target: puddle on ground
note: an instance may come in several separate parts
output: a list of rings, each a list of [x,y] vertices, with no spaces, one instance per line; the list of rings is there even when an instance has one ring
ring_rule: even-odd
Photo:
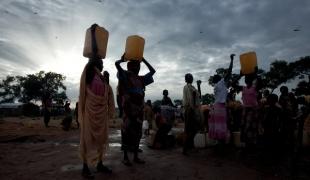
[[[110,134],[109,134],[109,138],[120,138],[121,136],[121,130],[117,130],[109,133],[112,133]]]
[[[75,143],[70,143],[69,145],[73,147],[79,147],[79,144]]]
[[[109,147],[121,147],[121,144],[119,143],[109,143]]]
[[[121,147],[121,144],[119,143],[109,143],[109,147]],[[69,143],[70,146],[75,147],[79,147],[79,143]]]
[[[61,169],[62,172],[75,171],[83,169],[82,168],[82,164],[76,165],[72,164],[68,164],[61,167]]]
[[[112,143],[109,143],[109,147],[121,147],[121,144],[119,143],[114,143],[116,142]],[[79,143],[69,143],[70,146],[75,147],[79,147]],[[53,144],[56,146],[59,146],[61,144],[57,142]]]

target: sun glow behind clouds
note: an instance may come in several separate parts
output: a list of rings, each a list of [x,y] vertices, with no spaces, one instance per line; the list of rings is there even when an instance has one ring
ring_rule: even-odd
[[[79,82],[79,79],[84,66],[88,60],[81,55],[82,50],[79,48],[73,47],[70,49],[59,49],[55,50],[55,57],[46,57],[47,61],[46,60],[44,64],[42,64],[41,69],[43,69],[47,71],[51,71],[63,74],[67,77],[67,80],[73,83],[75,83]]]

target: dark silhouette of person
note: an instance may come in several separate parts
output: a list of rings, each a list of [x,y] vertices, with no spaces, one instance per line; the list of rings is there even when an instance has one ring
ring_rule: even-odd
[[[78,102],[76,102],[76,104],[74,112],[77,125],[78,129],[80,125],[79,126],[78,115]]]
[[[104,71],[103,74],[103,78],[106,83],[109,84],[109,79],[110,75],[108,71]]]
[[[143,76],[139,76],[140,66],[140,61],[136,60],[130,61],[127,64],[127,71],[123,69],[120,65],[121,63],[125,62],[124,54],[121,59],[115,62],[115,65],[118,71],[119,86],[118,88],[123,90],[120,96],[122,97],[123,113],[124,113],[123,118],[122,138],[122,142],[124,153],[124,158],[123,162],[127,167],[132,165],[128,157],[128,151],[133,150],[134,154],[134,162],[139,163],[146,163],[138,157],[138,153],[140,140],[142,136],[142,131],[143,113],[144,105],[145,87],[150,84],[154,82],[153,77],[155,70],[143,57],[142,61],[148,68],[150,72]]]
[[[166,90],[163,90],[163,98],[161,104],[162,105],[174,106],[171,99],[170,98],[169,96],[168,98],[168,90],[164,89]]]
[[[193,75],[189,73],[185,75],[185,80],[186,84],[183,89],[183,96],[184,114],[184,118],[185,124],[184,131],[186,136],[185,141],[183,147],[183,153],[184,155],[188,155],[188,150],[189,150],[194,147],[194,138],[199,128],[200,116],[200,96],[198,90],[192,85],[193,81]]]
[[[44,123],[46,128],[47,128],[50,126],[48,125],[50,120],[52,107],[52,103],[51,94],[48,92],[44,94],[42,100],[43,109],[44,117]]]
[[[66,100],[64,107],[65,113],[65,117],[62,122],[61,125],[63,126],[63,130],[68,131],[70,129],[72,121],[72,117],[71,112],[70,103],[67,101]]]

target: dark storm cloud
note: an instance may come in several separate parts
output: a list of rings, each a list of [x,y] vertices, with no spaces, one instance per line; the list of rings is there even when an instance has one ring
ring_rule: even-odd
[[[256,51],[259,61],[260,68],[269,69],[270,62],[276,59],[283,59],[289,61],[295,60],[301,56],[309,55],[310,51],[309,41],[310,25],[308,18],[310,14],[310,0],[259,0],[227,0],[223,1],[201,0],[186,1],[182,0],[173,0],[169,1],[161,0],[144,1],[140,0],[106,0],[101,2],[93,0],[84,1],[80,0],[60,1],[1,1],[0,13],[4,18],[0,18],[0,58],[0,62],[8,61],[28,65],[29,61],[39,63],[21,41],[23,37],[28,40],[33,39],[29,44],[43,53],[47,52],[54,57],[56,53],[50,49],[61,46],[63,50],[73,45],[82,46],[85,29],[95,21],[110,31],[107,58],[104,66],[110,71],[113,88],[117,82],[115,76],[116,72],[113,62],[121,56],[124,51],[124,43],[128,35],[138,34],[146,38],[145,56],[157,70],[154,84],[147,88],[147,97],[155,99],[161,98],[161,89],[170,89],[172,97],[177,98],[181,97],[185,73],[193,73],[195,80],[201,79],[204,92],[212,92],[211,88],[207,84],[208,78],[220,67],[227,67],[230,53],[240,54],[249,51]],[[239,71],[238,55],[234,67],[235,72]],[[56,42],[55,37],[61,42],[71,42],[67,44]],[[142,74],[148,71],[143,66]],[[77,90],[71,90],[73,97]],[[78,88],[71,84],[67,84],[73,88]],[[293,31],[297,27],[300,31]]]

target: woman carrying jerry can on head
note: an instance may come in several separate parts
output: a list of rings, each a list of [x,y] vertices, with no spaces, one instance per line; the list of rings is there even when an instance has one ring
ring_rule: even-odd
[[[257,70],[258,72],[256,53],[254,52],[249,52],[240,55],[240,60],[241,68],[240,75],[238,80],[243,76],[245,76],[245,86],[240,86],[235,83],[233,85],[236,90],[242,92],[242,96],[243,110],[241,124],[241,142],[244,142],[247,150],[253,149],[257,145],[258,132],[260,124],[258,116],[258,92],[261,87],[261,80],[259,76],[257,76]]]
[[[118,71],[119,88],[123,89],[120,95],[122,103],[123,113],[122,142],[124,153],[124,158],[123,162],[127,167],[132,165],[128,157],[128,151],[133,151],[134,155],[134,162],[142,164],[146,162],[138,158],[138,153],[140,140],[142,136],[142,128],[143,116],[145,89],[146,86],[154,82],[153,77],[155,70],[143,57],[144,39],[138,36],[129,36],[126,42],[126,47],[125,54],[121,57],[122,58],[114,63]],[[141,61],[149,68],[149,73],[142,76],[139,75]],[[123,69],[120,64],[126,62],[127,60],[127,70]]]
[[[78,119],[81,127],[80,144],[80,155],[83,161],[83,166],[82,175],[86,178],[94,178],[94,177],[88,167],[89,164],[97,163],[97,172],[112,173],[112,170],[105,166],[104,166],[102,162],[108,147],[108,125],[109,119],[113,117],[115,109],[113,92],[111,87],[104,78],[101,73],[103,69],[103,63],[102,59],[105,58],[108,36],[108,31],[98,25],[94,24],[87,30],[83,55],[89,58],[88,62],[85,67],[81,76],[80,85],[79,103],[78,108]]]

